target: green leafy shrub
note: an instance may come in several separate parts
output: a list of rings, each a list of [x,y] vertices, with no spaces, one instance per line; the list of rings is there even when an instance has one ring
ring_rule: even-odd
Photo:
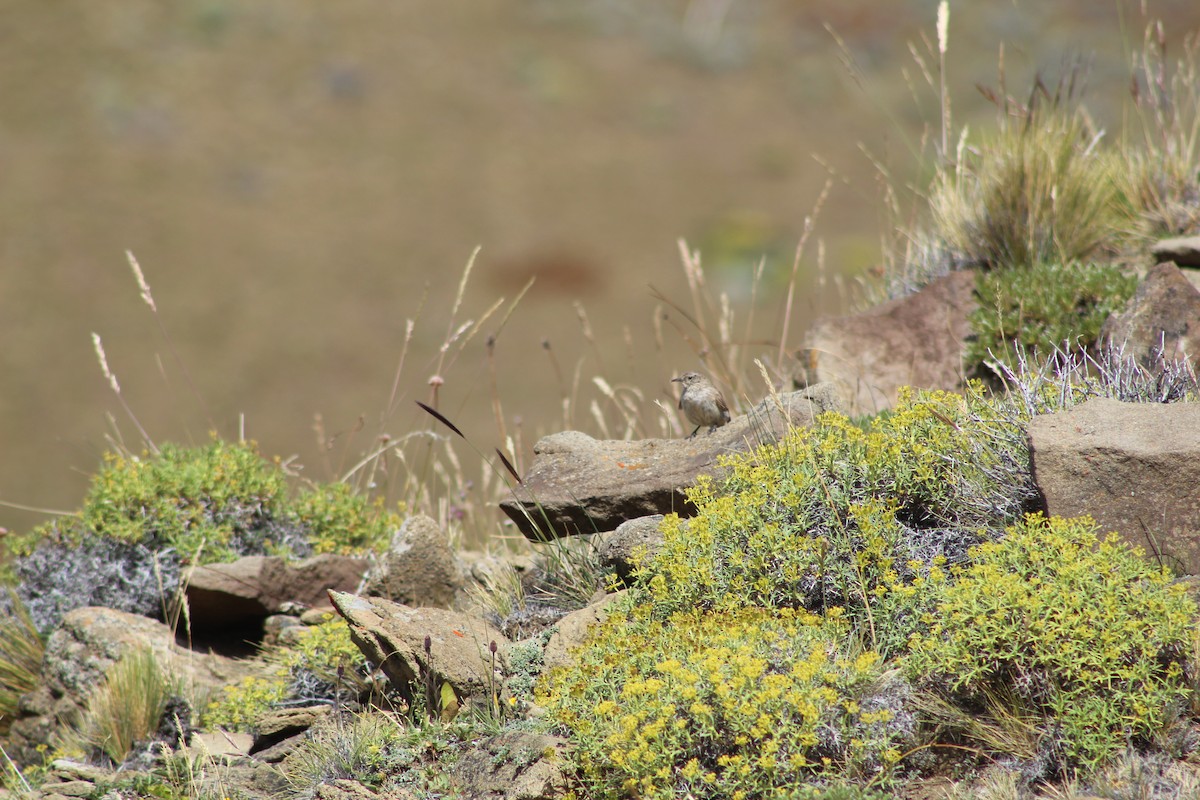
[[[1137,278],[1117,266],[1091,263],[1069,264],[1042,262],[1027,268],[1013,268],[982,273],[977,278],[978,307],[968,317],[975,336],[968,341],[964,360],[967,371],[983,375],[994,374],[984,365],[993,360],[1014,369],[1018,362],[1017,348],[1021,348],[1036,361],[1056,354],[1092,350],[1097,345],[1102,325],[1111,314],[1121,309],[1136,289]]]
[[[570,733],[581,778],[592,797],[669,798],[691,796],[714,798],[806,796],[779,788],[884,772],[900,758],[894,745],[909,728],[894,697],[879,692],[880,658],[876,652],[847,653],[845,639],[847,628],[833,611],[824,619],[804,611],[751,608],[716,612],[682,611],[662,620],[651,606],[624,601],[590,635],[571,666],[552,671],[539,685],[540,698],[550,717]]]
[[[378,497],[373,500],[355,492],[350,485],[343,483],[317,485],[302,493],[291,507],[291,513],[308,534],[308,540],[314,552],[356,555],[366,551],[386,549],[393,534],[403,521],[397,513],[386,510],[384,498]]]
[[[872,644],[886,654],[908,639],[904,621],[915,617],[900,601],[917,596],[892,590],[937,576],[942,564],[963,561],[969,547],[1019,517],[1032,493],[1023,432],[1013,409],[988,402],[976,386],[965,397],[943,392],[903,393],[893,413],[874,418],[863,430],[838,413],[823,414],[811,427],[795,429],[779,443],[722,463],[722,480],[703,479],[688,493],[699,513],[685,523],[671,515],[662,522],[663,545],[639,573],[661,615],[692,608],[725,610],[744,606],[826,608],[844,606],[852,622],[870,630]]]
[[[263,713],[287,701],[319,702],[333,700],[344,706],[355,704],[368,689],[369,664],[350,638],[349,629],[343,620],[335,618],[316,625],[298,628],[291,642],[266,649],[262,657],[269,667],[264,675],[253,675],[223,689],[204,711],[202,722],[205,727],[232,730],[251,730]]]
[[[1111,536],[1098,543],[1091,518],[1069,520],[1031,515],[1009,529],[1006,538],[975,547],[972,562],[949,581],[929,589],[939,597],[928,634],[914,636],[905,664],[910,676],[944,688],[964,702],[985,705],[988,697],[1012,697],[1018,705],[1017,715],[1034,721],[1041,752],[1054,768],[1094,767],[1129,743],[1148,740],[1169,720],[1172,705],[1184,697],[1182,661],[1196,614],[1195,604],[1164,570],[1150,566],[1139,552]]]
[[[166,443],[156,455],[140,458],[108,453],[105,466],[94,478],[83,507],[82,517],[86,531],[123,541],[148,543],[175,548],[187,561],[211,562],[232,560],[238,556],[284,543],[272,540],[271,524],[278,516],[287,494],[286,478],[278,466],[264,460],[253,442],[228,443],[217,439],[204,447],[184,448]]]

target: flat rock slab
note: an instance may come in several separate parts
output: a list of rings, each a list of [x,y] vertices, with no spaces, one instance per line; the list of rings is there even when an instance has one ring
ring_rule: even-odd
[[[1095,398],[1064,412],[1036,417],[1029,427],[1033,472],[1050,514],[1065,517],[1092,515],[1104,533],[1115,531],[1132,544],[1142,547],[1150,558],[1162,558],[1189,575],[1200,573],[1200,403],[1142,404]]]
[[[1160,261],[1170,261],[1180,266],[1193,267],[1200,267],[1200,236],[1192,236],[1188,237],[1177,237],[1160,240],[1151,247],[1151,254]]]
[[[632,441],[598,440],[574,430],[543,437],[534,447],[534,460],[528,475],[500,505],[527,538],[537,541],[573,535],[612,531],[628,519],[675,512],[688,517],[697,511],[684,496],[685,489],[695,484],[699,475],[716,471],[718,457],[751,451],[762,445],[777,441],[792,427],[807,426],[823,408],[811,395],[817,387],[767,398],[748,413],[709,434],[702,431],[692,438],[675,440],[651,439]]]
[[[279,612],[287,602],[310,606],[328,604],[327,590],[351,591],[357,588],[368,567],[368,560],[330,554],[322,554],[297,562],[289,562],[277,556],[247,556],[233,562],[194,566],[186,576],[187,596],[192,623],[201,628],[225,625],[251,619],[260,619]]]

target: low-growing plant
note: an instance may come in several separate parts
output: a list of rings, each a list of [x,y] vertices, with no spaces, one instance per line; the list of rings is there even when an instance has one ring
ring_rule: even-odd
[[[894,411],[872,419],[864,429],[837,413],[822,414],[811,427],[794,429],[780,443],[722,462],[723,478],[701,480],[687,493],[699,512],[684,525],[671,514],[662,523],[663,544],[638,573],[662,615],[691,608],[728,609],[745,606],[800,607],[818,611],[840,606],[885,656],[906,640],[914,613],[901,602],[919,595],[898,590],[938,576],[944,564],[962,562],[969,548],[1019,517],[1032,495],[1024,438],[1017,409],[985,399],[979,386],[972,386],[966,397],[944,392],[903,392]]]
[[[1200,380],[1193,365],[1186,359],[1167,359],[1159,352],[1147,363],[1126,354],[1124,346],[1102,346],[1096,355],[1078,351],[1055,350],[1048,358],[1030,359],[1022,346],[1014,348],[1015,364],[997,363],[1010,400],[1023,406],[1028,416],[1063,411],[1091,397],[1104,397],[1132,403],[1168,403],[1200,400]]]
[[[1189,693],[1183,682],[1183,665],[1196,615],[1196,605],[1166,571],[1148,564],[1137,550],[1111,536],[1099,541],[1092,519],[1048,519],[1034,513],[1010,528],[1003,539],[975,547],[970,564],[957,570],[952,580],[929,588],[937,599],[936,610],[928,616],[929,632],[915,635],[904,663],[912,679],[939,686],[970,708],[985,705],[989,695],[1015,698],[1025,718],[1035,720],[1039,752],[1051,773],[1094,768],[1130,743],[1146,742],[1162,729]]]
[[[296,797],[302,800],[315,797],[323,785],[343,781],[359,784],[370,792],[385,795],[453,798],[462,796],[451,783],[449,773],[466,743],[479,737],[482,731],[464,714],[449,724],[433,721],[409,722],[392,714],[377,712],[355,715],[344,721],[329,721],[310,731],[306,740],[282,763],[282,770]]]
[[[311,733],[307,739],[286,761],[283,772],[299,798],[314,797],[318,786],[340,780],[350,780],[376,790],[382,788],[389,776],[412,767],[418,761],[418,754],[406,746],[402,724],[386,715],[375,713],[354,716],[346,725],[326,725]]]
[[[833,610],[824,618],[801,610],[751,608],[723,611],[680,611],[662,619],[651,605],[624,600],[613,606],[606,622],[594,629],[570,666],[554,670],[539,684],[539,700],[552,720],[571,736],[580,778],[592,798],[701,796],[712,798],[805,796],[796,787],[849,777],[882,778],[900,757],[896,746],[912,728],[882,691],[880,657],[875,651],[847,649],[848,628]]]
[[[267,668],[260,674],[248,676],[238,683],[226,687],[209,704],[202,715],[202,724],[207,728],[220,728],[233,731],[252,730],[264,713],[286,702],[294,701],[308,704],[331,702],[342,708],[355,707],[371,688],[369,680],[370,666],[361,652],[352,642],[347,624],[339,618],[298,629],[290,644],[275,645],[266,649],[261,657]]]
[[[4,566],[5,580],[11,584],[15,601],[26,608],[37,630],[46,636],[56,627],[64,614],[73,609],[88,606],[100,606],[166,620],[177,595],[182,573],[182,560],[176,551],[139,542],[127,542],[109,537],[88,536],[80,519],[64,516],[33,531],[40,539],[27,555],[19,556]],[[14,606],[7,596],[0,596],[0,614]]]
[[[977,308],[968,316],[973,334],[967,342],[963,367],[968,374],[992,377],[1000,370],[995,364],[1016,365],[1016,348],[1023,348],[1028,357],[1039,361],[1059,352],[1095,352],[1101,328],[1110,315],[1123,307],[1136,288],[1137,277],[1117,266],[1092,263],[1041,262],[1025,268],[1013,268],[980,273],[976,279]]]

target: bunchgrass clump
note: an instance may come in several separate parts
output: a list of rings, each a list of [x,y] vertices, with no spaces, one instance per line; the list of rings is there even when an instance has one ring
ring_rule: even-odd
[[[960,263],[990,268],[1027,267],[1041,263],[1068,263],[1093,257],[1108,249],[1115,249],[1117,233],[1128,228],[1129,211],[1124,209],[1116,185],[1115,160],[1100,145],[1100,137],[1085,124],[1083,115],[1056,107],[1031,107],[1020,121],[1003,120],[999,134],[976,147],[961,147],[955,165],[939,174],[930,202],[936,230],[957,255]]]
[[[944,564],[963,561],[968,548],[1020,517],[1032,495],[1024,437],[1017,409],[987,400],[976,385],[964,396],[943,392],[903,392],[894,411],[876,417],[862,428],[836,412],[824,414],[810,427],[793,430],[780,443],[722,462],[723,478],[702,480],[688,492],[699,513],[683,527],[678,517],[668,515],[661,526],[664,540],[658,552],[639,572],[661,615],[692,608],[723,610],[749,606],[806,608],[817,612],[841,606],[873,645],[887,654],[905,641],[914,611],[905,608],[903,588],[938,576]]]
[[[144,647],[126,654],[109,668],[103,680],[87,700],[87,704],[79,723],[64,736],[66,748],[80,748],[86,755],[120,765],[133,751],[136,745],[149,741],[158,732],[169,700],[180,693],[180,683],[163,668],[152,650]]]
[[[10,591],[9,600],[10,612],[0,619],[0,735],[7,730],[18,709],[18,702],[23,695],[35,689],[39,682],[44,651],[44,643],[29,612],[19,598]]]
[[[881,778],[900,757],[896,745],[908,728],[887,703],[875,696],[882,674],[879,654],[847,645],[848,628],[833,611],[824,618],[801,610],[750,608],[724,611],[679,611],[664,618],[649,604],[634,605],[629,599],[619,602],[576,654],[575,664],[551,672],[539,686],[540,699],[552,720],[569,731],[580,778],[591,798],[782,797],[786,788],[812,784],[814,795],[824,780]]]
[[[1147,26],[1142,49],[1135,53],[1130,143],[1123,148],[1125,177],[1124,190],[1137,213],[1136,232],[1143,242],[1171,236],[1195,235],[1200,232],[1200,129],[1200,37],[1193,33],[1183,39],[1180,57],[1172,64],[1167,58],[1167,43],[1162,23]]]
[[[1029,721],[1040,757],[1051,774],[1094,768],[1126,746],[1147,743],[1167,724],[1187,695],[1183,667],[1197,613],[1196,604],[1165,570],[1152,566],[1139,552],[1112,536],[1099,541],[1090,518],[1068,520],[1031,515],[1009,529],[1005,538],[975,547],[970,564],[954,571],[953,579],[929,588],[937,607],[928,616],[929,632],[915,635],[904,663],[911,678],[942,689],[961,703],[977,710],[996,706],[995,698],[1008,698],[1012,717]]]
[[[999,371],[995,364],[1016,365],[1018,347],[1035,360],[1047,358],[1057,352],[1093,352],[1097,346],[1101,328],[1111,314],[1120,310],[1136,289],[1137,277],[1117,266],[1091,263],[1038,262],[1026,268],[1012,268],[980,273],[975,284],[979,304],[969,317],[973,335],[967,343],[963,366],[967,373],[993,377]]]

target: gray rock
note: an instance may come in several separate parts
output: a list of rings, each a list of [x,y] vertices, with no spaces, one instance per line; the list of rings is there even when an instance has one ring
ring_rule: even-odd
[[[278,763],[293,751],[298,744],[297,737],[331,714],[333,710],[329,704],[303,707],[275,709],[264,714],[256,720],[254,741],[248,752],[259,760],[271,763]]]
[[[817,410],[816,404],[801,391],[767,398],[750,411],[710,434],[702,432],[693,438],[676,440],[602,441],[572,430],[543,438],[534,446],[534,460],[529,473],[500,506],[531,540],[610,531],[629,519],[675,511],[686,516],[696,512],[683,493],[701,474],[715,472],[719,456],[746,452],[781,438],[790,427],[810,425]]]
[[[660,514],[626,521],[617,527],[615,531],[598,535],[597,553],[600,565],[607,572],[615,572],[622,580],[627,582],[638,565],[634,552],[644,552],[647,558],[653,555],[661,545],[662,537],[659,528],[664,516]]]
[[[1111,316],[1101,329],[1100,342],[1109,346],[1123,349],[1125,354],[1134,358],[1144,367],[1155,367],[1160,355],[1167,362],[1188,358],[1196,365],[1200,356],[1200,292],[1173,263],[1161,263],[1150,270],[1122,311]]]
[[[1200,267],[1200,236],[1189,236],[1164,239],[1157,242],[1151,247],[1151,253],[1158,262],[1171,261],[1179,266],[1190,267]]]
[[[521,731],[508,731],[479,742],[464,753],[452,769],[451,779],[464,796],[484,800],[552,800],[562,795],[567,785],[561,767],[565,760],[566,741],[560,737]]]
[[[509,644],[501,632],[480,618],[457,612],[434,608],[413,608],[382,599],[330,592],[334,606],[349,625],[352,639],[371,663],[378,665],[394,687],[406,697],[417,697],[430,688],[437,693],[444,682],[449,684],[460,702],[486,700],[502,685]],[[497,647],[494,663],[489,648],[494,641]]]
[[[569,613],[558,621],[543,653],[543,671],[547,672],[554,668],[568,666],[575,661],[570,652],[583,643],[591,626],[601,623],[607,618],[607,607],[622,593],[614,593],[582,609]]]
[[[959,271],[940,277],[914,295],[889,301],[859,314],[819,321],[805,337],[809,357],[808,376],[839,384],[851,415],[874,413],[894,406],[900,386],[959,391],[963,385],[962,360],[964,341],[971,333],[967,318],[976,305],[974,294],[976,276],[974,271]]]
[[[324,553],[295,563],[275,556],[247,556],[233,562],[195,566],[187,572],[187,596],[192,624],[198,628],[222,627],[248,620],[260,619],[282,611],[287,604],[323,605],[328,603],[326,593],[329,589],[352,591],[357,589],[368,566],[365,559]]]
[[[1062,413],[1035,417],[1029,428],[1033,474],[1051,515],[1069,517],[1088,514],[1095,518],[1103,532],[1117,531],[1126,541],[1144,548],[1149,557],[1162,557],[1188,574],[1200,573],[1200,413],[1200,403],[1133,404],[1098,397]]]
[[[367,593],[383,597],[410,606],[428,606],[450,608],[463,584],[462,572],[450,546],[447,534],[441,530],[434,520],[424,515],[415,515],[407,519],[393,537],[389,550],[384,556],[377,575],[369,583]]]

